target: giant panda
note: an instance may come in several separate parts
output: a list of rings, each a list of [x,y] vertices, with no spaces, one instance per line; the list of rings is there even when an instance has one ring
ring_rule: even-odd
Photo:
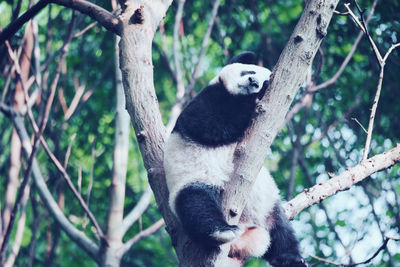
[[[249,126],[258,100],[265,94],[271,72],[266,68],[256,65],[256,55],[251,52],[242,52],[231,60],[220,72],[184,109],[178,118],[172,132],[165,145],[164,158],[164,165],[169,195],[170,208],[179,219],[185,231],[191,239],[205,248],[212,248],[230,242],[229,256],[244,259],[251,257],[262,257],[270,262],[273,266],[298,267],[308,266],[299,254],[298,243],[291,226],[280,206],[279,190],[266,168],[260,170],[238,225],[229,225],[221,210],[221,193],[225,184],[231,179],[234,168],[233,161],[235,148]]]

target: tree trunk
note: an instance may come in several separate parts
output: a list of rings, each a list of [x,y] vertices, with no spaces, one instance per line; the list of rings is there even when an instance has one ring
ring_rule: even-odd
[[[107,220],[106,242],[103,242],[100,250],[102,259],[100,266],[119,267],[122,256],[119,252],[123,246],[122,239],[123,237],[122,228],[125,194],[126,175],[128,158],[129,142],[129,130],[130,124],[129,115],[125,109],[125,99],[123,90],[121,73],[119,68],[118,47],[119,37],[117,37],[115,49],[116,49],[115,71],[116,79],[116,110],[115,139],[113,159],[113,174],[111,183],[110,198]]]

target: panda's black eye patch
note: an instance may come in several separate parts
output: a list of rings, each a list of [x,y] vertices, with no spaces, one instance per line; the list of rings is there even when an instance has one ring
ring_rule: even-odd
[[[254,71],[242,71],[240,74],[240,76],[243,76],[251,74],[256,74],[256,72]]]

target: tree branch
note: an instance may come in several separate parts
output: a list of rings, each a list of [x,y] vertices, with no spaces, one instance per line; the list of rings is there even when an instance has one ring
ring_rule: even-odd
[[[333,84],[337,81],[342,74],[345,69],[352,58],[354,54],[363,35],[363,31],[361,29],[358,35],[353,44],[351,49],[343,61],[341,65],[335,74],[328,80],[318,85],[311,83],[310,86],[307,86],[306,91],[303,95],[301,99],[292,107],[286,116],[283,125],[282,123],[282,128],[303,108],[311,103],[312,99],[314,93],[322,89],[324,89]],[[377,0],[375,0],[372,5],[370,11],[366,20],[365,25],[369,25],[368,24],[371,18],[374,13],[377,2]]]
[[[312,255],[310,256],[322,262],[324,262],[332,264],[338,266],[345,266],[352,267],[360,265],[364,265],[370,263],[382,250],[386,249],[388,241],[391,240],[399,241],[397,240],[399,239],[390,237],[387,236],[384,240],[382,244],[372,256],[366,260],[362,262],[348,264],[342,263],[337,262],[325,259],[317,256]]]
[[[133,245],[137,243],[144,238],[152,234],[161,228],[164,224],[164,219],[161,219],[146,229],[140,232],[131,239],[124,244],[122,255],[129,251],[129,250]]]
[[[63,46],[63,51],[60,59],[57,65],[55,74],[53,80],[51,84],[50,92],[47,100],[45,104],[45,108],[43,114],[43,118],[37,131],[35,130],[34,138],[31,152],[29,156],[27,169],[26,169],[23,180],[19,189],[14,207],[13,208],[8,226],[1,244],[0,255],[0,264],[5,254],[5,249],[8,243],[11,233],[20,201],[22,200],[23,194],[26,186],[28,186],[32,172],[32,164],[34,159],[35,159],[39,143],[39,142],[46,127],[52,105],[54,99],[56,88],[60,74],[62,65],[65,59],[69,46],[72,37],[72,33],[75,25],[75,15],[73,13],[71,23],[69,27],[67,36]],[[6,43],[9,53],[14,59],[14,64],[18,66],[18,60],[13,53],[8,41]],[[23,79],[20,79],[24,93],[28,96],[27,91],[23,83]],[[28,108],[29,110],[27,99],[27,97],[25,99]],[[16,67],[16,70],[20,69],[19,67]]]
[[[178,25],[177,21],[179,17],[179,22],[182,15],[182,11],[183,7],[185,0],[181,0],[179,3],[175,24],[174,31],[174,58],[176,69],[177,91],[175,104],[172,106],[171,111],[170,117],[168,123],[166,127],[168,133],[172,131],[177,119],[183,108],[191,98],[192,93],[196,84],[200,71],[201,64],[204,57],[207,46],[212,30],[214,24],[217,16],[218,9],[220,4],[220,0],[215,0],[213,4],[213,8],[211,12],[206,31],[203,37],[199,54],[197,63],[192,74],[192,76],[188,86],[185,88],[183,81],[182,75],[179,64],[177,55],[178,30]]]
[[[193,91],[198,78],[203,57],[204,57],[207,46],[212,30],[215,21],[217,16],[218,10],[220,4],[220,0],[214,0],[213,6],[210,17],[208,23],[207,28],[202,40],[200,52],[198,57],[198,61],[192,74],[192,77],[190,83],[186,89],[186,94],[190,94]]]
[[[122,229],[120,229],[122,236],[126,233],[129,229],[139,218],[142,215],[149,205],[152,197],[153,193],[150,187],[151,186],[148,186],[145,191],[142,195],[140,199],[135,206],[128,214],[124,219],[120,228]]]
[[[9,39],[29,20],[42,10],[45,7],[50,3],[50,0],[41,0],[36,4],[34,5],[14,21],[9,24],[9,25],[0,32],[0,44]]]
[[[236,224],[239,220],[241,214],[254,181],[263,163],[263,161],[268,149],[279,130],[296,92],[303,82],[307,69],[309,68],[323,38],[326,34],[329,23],[334,10],[339,0],[314,1],[312,0],[307,2],[301,17],[275,67],[271,78],[269,87],[265,95],[257,107],[257,115],[252,125],[249,129],[244,139],[238,146],[235,152],[235,166],[234,177],[226,186],[223,197],[223,206],[227,217],[230,223]]]
[[[87,1],[83,0],[49,0],[53,3],[67,7],[71,8],[80,12],[87,15],[96,21],[108,30],[118,35],[121,35],[122,28],[120,20],[112,13],[97,5]]]
[[[283,205],[286,214],[289,219],[293,218],[302,210],[316,203],[320,202],[326,198],[335,194],[340,191],[349,189],[350,187],[366,178],[370,175],[376,172],[390,167],[399,162],[400,162],[400,144],[397,144],[397,146],[391,150],[385,152],[363,161],[359,164],[326,181],[304,190],[304,192],[299,194],[289,202]]]
[[[314,86],[308,91],[313,92],[314,92],[327,87],[331,85],[337,81],[337,80],[343,72],[345,68],[348,64],[357,48],[360,41],[363,35],[363,31],[361,30],[357,36],[356,40],[354,42],[352,47],[350,51],[335,74],[328,80],[318,85]],[[364,25],[368,25],[369,22],[371,18],[375,11],[376,3],[377,5],[377,0],[374,0],[374,1],[371,6],[370,11]]]
[[[98,261],[98,246],[91,240],[82,232],[76,229],[74,225],[66,218],[64,214],[60,209],[58,205],[55,201],[45,182],[36,159],[34,159],[32,165],[32,171],[34,182],[43,202],[52,215],[55,220],[59,223],[61,227],[71,239],[75,242],[82,248],[96,261]],[[21,117],[17,115],[13,115],[12,118],[15,127],[21,140],[22,145],[26,156],[28,157],[31,153],[32,149],[31,141],[27,132],[24,125]]]
[[[176,96],[177,100],[183,97],[185,92],[184,80],[183,79],[182,70],[180,66],[180,61],[178,55],[179,51],[179,30],[181,23],[183,13],[183,9],[185,2],[185,0],[179,0],[178,2],[178,6],[177,11],[175,17],[175,21],[173,31],[173,57],[175,69],[175,76],[177,83],[177,89]]]

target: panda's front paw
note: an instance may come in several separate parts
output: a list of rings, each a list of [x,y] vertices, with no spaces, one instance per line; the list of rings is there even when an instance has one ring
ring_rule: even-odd
[[[241,235],[243,232],[239,227],[235,226],[227,226],[212,233],[210,236],[219,243],[221,244],[226,243],[232,241]]]

